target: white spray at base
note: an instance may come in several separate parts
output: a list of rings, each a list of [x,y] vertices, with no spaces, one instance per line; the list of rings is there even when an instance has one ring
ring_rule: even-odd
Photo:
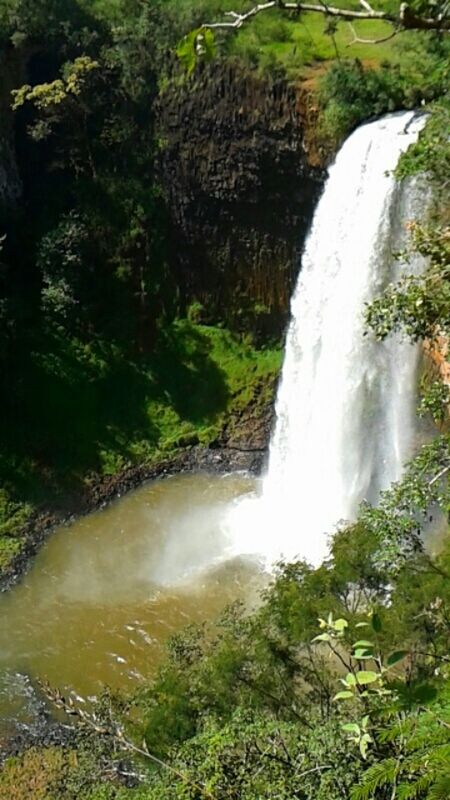
[[[344,144],[332,168],[315,215],[302,260],[300,277],[293,299],[282,375],[276,406],[277,420],[261,495],[238,501],[225,520],[233,554],[259,554],[267,564],[298,556],[317,566],[328,554],[328,537],[342,520],[354,520],[362,501],[376,502],[379,492],[401,477],[402,469],[412,451],[415,429],[415,387],[419,355],[417,347],[394,335],[381,344],[365,333],[364,308],[387,284],[399,277],[399,266],[391,254],[407,242],[406,222],[421,214],[428,198],[417,182],[398,183],[392,175],[400,156],[416,139],[426,119],[409,112],[388,116],[357,129]],[[422,269],[421,258],[407,267],[410,272]]]

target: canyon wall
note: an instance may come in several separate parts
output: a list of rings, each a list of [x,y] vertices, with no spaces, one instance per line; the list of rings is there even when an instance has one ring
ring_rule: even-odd
[[[194,299],[204,306],[199,311],[205,321],[222,319],[227,325],[259,334],[280,334],[287,320],[290,298],[298,270],[299,256],[324,179],[324,171],[317,164],[317,158],[309,158],[304,143],[306,139],[298,92],[285,81],[261,77],[237,65],[217,62],[207,66],[193,80],[175,81],[162,93],[158,109],[158,124],[160,139],[160,177],[168,200],[171,226],[172,261],[187,304]]]
[[[315,144],[314,122],[303,93],[282,79],[260,76],[238,64],[217,61],[200,69],[192,79],[178,74],[161,93],[156,110],[159,143],[158,172],[167,203],[170,223],[170,259],[182,313],[195,303],[196,318],[206,323],[220,321],[237,330],[250,332],[263,339],[281,336],[288,319],[290,299],[299,267],[299,256],[325,176]],[[11,110],[11,89],[25,81],[24,60],[12,49],[3,53],[0,83],[0,207],[13,208],[21,194],[21,183],[15,154],[13,114]]]
[[[11,90],[21,84],[23,66],[22,59],[12,47],[0,51],[0,209],[8,209],[14,206],[21,196],[22,186],[17,163],[15,149],[14,120],[11,105]]]

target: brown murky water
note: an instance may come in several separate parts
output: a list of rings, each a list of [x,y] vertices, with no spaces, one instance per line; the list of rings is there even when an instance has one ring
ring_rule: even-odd
[[[242,475],[216,476],[197,475],[173,478],[149,484],[105,509],[58,530],[46,543],[23,582],[1,598],[0,664],[3,680],[0,684],[0,714],[4,720],[17,714],[31,692],[30,681],[37,677],[86,699],[95,696],[103,685],[120,688],[134,685],[152,673],[161,657],[163,646],[169,637],[189,623],[215,617],[225,605],[238,598],[255,600],[265,579],[260,568],[253,560],[227,559],[227,540],[220,524],[231,501],[254,490],[254,480]]]

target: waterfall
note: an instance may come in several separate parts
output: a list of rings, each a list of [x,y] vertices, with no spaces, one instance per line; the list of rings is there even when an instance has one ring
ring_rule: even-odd
[[[422,212],[425,198],[417,183],[396,181],[392,174],[401,154],[416,139],[425,119],[411,112],[391,115],[358,128],[345,142],[332,167],[306,243],[299,280],[293,297],[284,364],[276,407],[276,425],[270,448],[268,469],[260,496],[242,500],[231,510],[227,523],[234,553],[258,553],[268,561],[299,556],[316,565],[327,556],[328,536],[342,520],[353,521],[363,500],[375,503],[380,491],[399,479],[405,462],[411,454],[415,432],[415,385],[419,354],[417,347],[395,335],[382,344],[365,331],[364,306],[400,273],[392,253],[407,242],[406,222]],[[418,258],[409,270],[421,269]]]

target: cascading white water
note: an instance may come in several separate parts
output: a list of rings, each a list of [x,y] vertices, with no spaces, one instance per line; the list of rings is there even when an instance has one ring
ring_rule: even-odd
[[[362,500],[375,501],[382,489],[400,477],[403,465],[411,453],[414,435],[414,387],[418,358],[418,348],[394,336],[382,344],[365,334],[364,306],[398,275],[397,263],[391,254],[406,242],[405,223],[423,210],[424,194],[417,185],[397,183],[392,174],[400,156],[417,137],[425,119],[409,112],[385,117],[357,129],[344,144],[330,172],[305,248],[299,281],[293,298],[283,371],[276,407],[277,421],[261,496],[240,501],[231,511],[227,524],[234,553],[259,553],[268,561],[299,556],[317,565],[326,557],[328,536],[340,521],[354,519]],[[421,269],[418,262],[409,269]]]

